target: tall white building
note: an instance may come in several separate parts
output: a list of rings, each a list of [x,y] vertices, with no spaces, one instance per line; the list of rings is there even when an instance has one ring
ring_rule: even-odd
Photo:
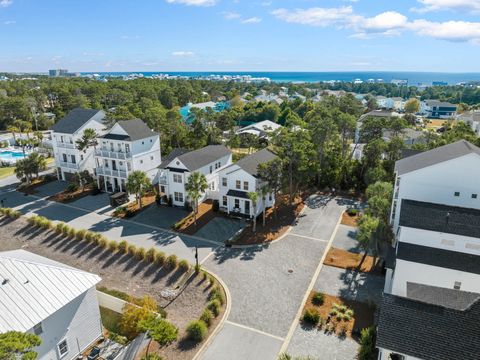
[[[141,171],[146,172],[152,182],[156,179],[158,167],[161,163],[160,142],[159,134],[154,132],[140,119],[119,121],[104,135],[98,139],[98,146],[95,152],[96,166],[95,164],[98,186],[108,192],[125,191],[125,185],[129,174],[134,171]]]
[[[95,287],[101,280],[97,275],[91,274],[23,250],[0,252],[0,333],[12,331],[24,332],[38,335],[42,340],[41,345],[33,349],[38,355],[37,360],[48,360],[57,359],[68,360],[75,359],[80,354],[94,344],[102,335],[102,326],[96,289]]]
[[[203,201],[207,198],[215,198],[218,194],[218,172],[225,167],[232,164],[232,154],[230,150],[222,145],[210,145],[194,151],[188,151],[181,149],[174,150],[162,163],[159,168],[158,175],[158,180],[160,193],[170,198],[174,206],[184,206],[188,200],[185,185],[191,173],[196,172],[200,173],[206,176],[209,188],[202,196],[199,202]]]
[[[87,170],[93,175],[95,167],[94,151],[93,147],[82,151],[78,150],[76,143],[82,136],[85,129],[90,128],[95,130],[98,134],[102,134],[105,130],[103,122],[105,118],[105,113],[101,110],[76,108],[68,113],[67,115],[51,127],[52,133],[52,143],[55,160],[55,164],[57,171],[57,175],[60,180],[69,181],[73,179],[74,174],[80,171]]]
[[[379,318],[377,340],[381,360],[396,359],[459,359],[472,360],[480,358],[480,327],[478,323],[480,316],[480,197],[480,149],[464,140],[406,158],[395,163],[396,178],[391,216],[391,221],[395,235],[395,243],[388,257],[384,295]]]

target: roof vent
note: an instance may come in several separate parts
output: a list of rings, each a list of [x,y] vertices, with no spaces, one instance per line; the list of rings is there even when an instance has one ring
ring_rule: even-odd
[[[2,285],[6,285],[9,281],[8,279],[5,279],[2,281]]]

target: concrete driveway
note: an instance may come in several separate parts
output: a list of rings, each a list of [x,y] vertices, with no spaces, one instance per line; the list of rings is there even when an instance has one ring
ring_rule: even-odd
[[[131,219],[133,221],[147,225],[155,226],[166,229],[171,229],[173,225],[185,217],[190,213],[182,208],[173,207],[159,206],[153,204]]]
[[[216,336],[201,358],[208,360],[224,359],[235,360],[256,359],[275,360],[278,354],[301,305],[302,300],[342,213],[345,207],[342,201],[314,196],[312,204],[322,202],[322,206],[312,206],[306,209],[305,213],[286,237],[272,244],[242,249],[232,249],[220,248],[205,262],[204,266],[222,278],[229,288],[232,298],[232,306],[228,321]],[[239,349],[238,352],[231,349]]]
[[[48,197],[56,194],[66,189],[68,185],[68,183],[63,181],[54,181],[38,187],[35,190],[35,195],[39,197]]]
[[[226,217],[215,217],[204,226],[197,231],[195,235],[213,240],[218,242],[222,244],[233,237],[236,233],[245,227],[245,222],[241,220],[225,218]]]
[[[86,196],[75,201],[69,204],[72,206],[93,212],[100,213],[104,214],[113,210],[114,210],[110,205],[110,195],[106,193],[101,193],[97,195],[92,195]]]

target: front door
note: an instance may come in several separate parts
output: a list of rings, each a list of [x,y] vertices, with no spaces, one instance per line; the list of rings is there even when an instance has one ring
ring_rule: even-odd
[[[245,209],[244,207],[244,213],[248,215],[250,214],[250,201],[246,200],[245,199],[244,205]]]

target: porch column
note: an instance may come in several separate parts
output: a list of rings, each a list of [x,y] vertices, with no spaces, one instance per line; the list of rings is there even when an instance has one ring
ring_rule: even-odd
[[[120,192],[123,192],[122,185],[122,180],[120,177],[118,181],[119,181],[119,184]]]
[[[107,179],[106,181],[107,177],[105,175],[104,178],[104,189],[107,193],[108,190],[107,189]]]

